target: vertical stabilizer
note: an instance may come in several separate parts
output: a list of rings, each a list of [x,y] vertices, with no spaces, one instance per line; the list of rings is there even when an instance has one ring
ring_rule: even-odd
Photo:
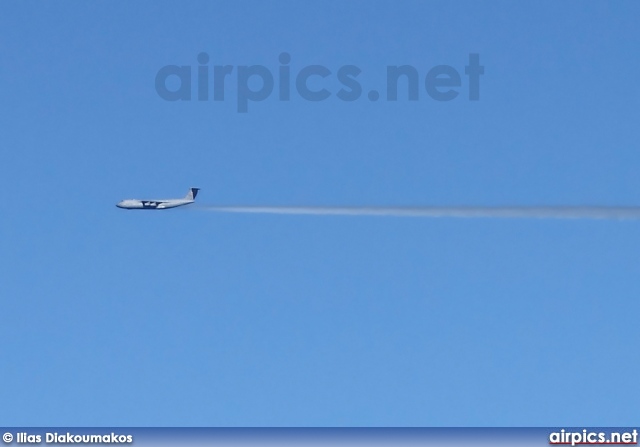
[[[200,188],[190,188],[189,192],[188,193],[185,198],[187,200],[195,200],[196,197]]]

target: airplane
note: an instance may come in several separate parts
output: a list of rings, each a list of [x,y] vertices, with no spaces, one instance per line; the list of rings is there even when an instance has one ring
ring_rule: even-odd
[[[147,200],[129,199],[123,200],[116,204],[117,208],[128,209],[149,209],[153,210],[160,209],[166,209],[173,208],[190,204],[194,202],[200,188],[190,188],[184,199],[161,199],[159,200],[155,199]]]

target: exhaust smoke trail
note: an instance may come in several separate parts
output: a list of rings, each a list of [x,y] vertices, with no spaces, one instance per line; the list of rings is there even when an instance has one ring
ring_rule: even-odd
[[[280,214],[295,215],[356,216],[378,216],[451,218],[522,218],[545,219],[607,219],[611,220],[634,219],[640,219],[640,207],[571,206],[517,207],[441,207],[437,206],[429,207],[326,207],[304,206],[205,206],[193,208],[203,210],[225,213]]]

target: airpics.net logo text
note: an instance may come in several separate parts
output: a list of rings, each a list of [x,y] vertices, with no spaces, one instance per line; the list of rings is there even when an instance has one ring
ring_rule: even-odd
[[[238,113],[248,113],[250,103],[263,101],[277,94],[278,101],[291,101],[293,90],[303,100],[315,102],[328,100],[334,97],[343,102],[352,102],[361,99],[364,90],[359,78],[363,71],[357,65],[342,65],[335,71],[323,65],[308,65],[294,69],[291,64],[292,60],[290,53],[282,52],[278,58],[279,65],[275,71],[263,65],[217,65],[210,63],[209,55],[203,52],[197,55],[197,65],[165,65],[156,72],[155,87],[158,96],[167,101],[191,101],[193,97],[200,101],[225,101],[229,95],[229,85],[235,83],[235,98]],[[480,55],[471,52],[462,70],[449,65],[435,65],[423,74],[413,65],[386,65],[386,90],[383,95],[386,101],[408,100],[417,101],[425,94],[433,101],[453,101],[466,91],[468,100],[477,102],[480,98],[480,78],[484,73],[484,66],[480,64]],[[371,88],[365,96],[372,103],[382,98],[379,89]],[[331,84],[338,86],[337,91],[331,92]]]

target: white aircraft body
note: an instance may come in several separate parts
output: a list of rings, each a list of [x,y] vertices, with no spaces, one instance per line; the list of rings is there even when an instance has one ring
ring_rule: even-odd
[[[125,209],[145,209],[143,210],[152,209],[152,210],[159,209],[166,209],[173,208],[190,204],[194,202],[200,188],[191,188],[184,199],[152,199],[148,200],[130,199],[123,200],[116,204],[117,207]]]

